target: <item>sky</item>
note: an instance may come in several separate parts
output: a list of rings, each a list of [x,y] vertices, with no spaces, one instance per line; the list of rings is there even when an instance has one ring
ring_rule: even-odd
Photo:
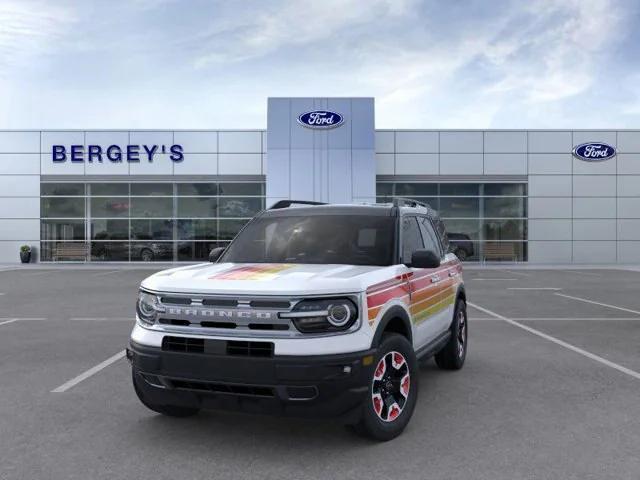
[[[132,128],[166,129],[266,128],[267,96],[375,96],[376,128],[640,128],[640,3],[636,0],[458,0],[426,1],[402,0],[249,0],[230,2],[183,0],[67,1],[0,0],[0,129]]]

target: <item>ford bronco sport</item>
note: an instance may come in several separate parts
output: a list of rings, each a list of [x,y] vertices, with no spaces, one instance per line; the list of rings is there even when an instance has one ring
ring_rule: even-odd
[[[428,205],[398,198],[393,204],[331,205],[283,200],[250,220],[226,249],[213,249],[209,263],[182,267],[156,273],[142,282],[137,303],[137,317],[126,354],[132,364],[133,385],[139,398],[150,409],[169,416],[190,416],[202,409],[237,409],[245,411],[317,417],[338,417],[361,433],[378,440],[389,440],[402,432],[411,418],[418,395],[418,359],[434,356],[438,366],[449,371],[462,368],[467,352],[467,315],[461,263],[449,252],[444,224]]]

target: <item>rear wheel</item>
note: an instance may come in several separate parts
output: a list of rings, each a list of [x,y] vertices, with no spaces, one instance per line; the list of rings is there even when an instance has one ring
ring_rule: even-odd
[[[442,350],[435,355],[436,364],[442,369],[451,370],[457,370],[462,368],[467,354],[468,334],[468,322],[466,306],[466,302],[459,298],[456,303],[453,320],[450,328],[451,336],[448,342]]]
[[[149,262],[153,261],[154,257],[153,251],[149,249],[143,249],[141,252],[141,260],[144,262]]]
[[[411,343],[404,337],[397,334],[385,334],[376,356],[374,369],[370,382],[368,395],[364,402],[362,416],[360,422],[354,426],[354,430],[360,434],[379,441],[388,441],[399,435],[406,427],[414,410],[418,393],[417,361]]]
[[[455,251],[455,255],[457,256],[460,261],[464,261],[467,257],[467,254],[465,250],[459,248]]]
[[[196,408],[183,407],[171,405],[161,405],[153,402],[146,398],[142,389],[140,388],[139,383],[144,381],[136,374],[135,370],[132,370],[132,378],[135,391],[141,403],[151,410],[166,416],[175,417],[187,417],[195,415],[200,411]]]

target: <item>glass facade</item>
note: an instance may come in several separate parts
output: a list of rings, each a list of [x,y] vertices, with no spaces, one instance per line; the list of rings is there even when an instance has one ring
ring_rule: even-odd
[[[451,250],[464,260],[479,261],[527,261],[527,183],[480,183],[418,182],[378,182],[377,184],[377,201],[382,202],[389,202],[395,197],[412,198],[429,204],[433,208],[438,210],[444,221],[449,234]]]
[[[210,250],[231,240],[243,225],[258,212],[265,208],[265,182],[161,182],[55,183],[41,183],[41,260],[46,261],[198,261],[207,259]]]

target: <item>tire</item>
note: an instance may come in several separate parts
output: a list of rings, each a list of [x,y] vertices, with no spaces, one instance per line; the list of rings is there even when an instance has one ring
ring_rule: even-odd
[[[136,394],[143,405],[154,412],[171,417],[188,417],[196,415],[200,410],[196,408],[183,407],[171,405],[164,405],[156,404],[150,401],[145,397],[143,392],[138,383],[142,381],[132,368],[132,380]]]
[[[141,260],[144,262],[152,262],[154,258],[154,255],[152,250],[144,248],[141,252]]]
[[[455,255],[457,256],[460,261],[462,261],[466,260],[467,256],[467,252],[464,250],[459,248],[455,251]]]
[[[454,312],[454,317],[450,328],[451,332],[451,337],[447,343],[435,356],[435,361],[439,368],[446,370],[460,370],[464,364],[466,357],[468,345],[468,322],[466,304],[464,300],[458,298]]]
[[[407,425],[414,411],[418,395],[419,378],[416,357],[411,343],[404,337],[398,334],[385,334],[375,356],[374,367],[371,376],[367,397],[362,406],[362,415],[360,421],[351,428],[356,432],[361,435],[377,441],[388,441],[400,435]],[[387,399],[386,403],[383,398]]]

